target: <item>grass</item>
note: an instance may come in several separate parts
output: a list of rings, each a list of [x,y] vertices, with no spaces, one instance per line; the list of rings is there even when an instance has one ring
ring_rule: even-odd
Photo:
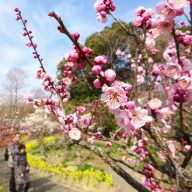
[[[69,153],[66,153],[63,162],[62,160],[62,165],[65,167],[67,167],[69,162],[74,161],[77,157],[76,153],[72,152],[67,152]]]

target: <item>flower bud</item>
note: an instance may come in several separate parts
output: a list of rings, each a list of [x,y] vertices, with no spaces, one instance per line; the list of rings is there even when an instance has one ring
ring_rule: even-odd
[[[92,68],[92,72],[93,74],[98,75],[99,74],[101,70],[101,66],[99,65],[94,65]]]
[[[100,79],[99,80],[98,78],[94,80],[93,84],[96,89],[97,87],[97,89],[102,87],[102,83]]]
[[[107,81],[112,82],[115,80],[116,76],[116,74],[114,70],[110,69],[109,69],[104,72],[104,76]]]

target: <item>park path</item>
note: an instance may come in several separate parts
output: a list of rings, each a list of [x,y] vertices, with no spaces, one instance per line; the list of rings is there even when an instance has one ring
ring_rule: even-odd
[[[29,192],[78,192],[77,190],[69,188],[70,187],[64,186],[64,185],[53,180],[51,177],[43,175],[39,173],[35,172],[32,171],[31,176],[31,190],[30,188]],[[3,157],[3,153],[4,152],[0,151],[0,186],[4,186],[7,190],[8,189],[9,177],[9,169],[6,161],[4,161]]]

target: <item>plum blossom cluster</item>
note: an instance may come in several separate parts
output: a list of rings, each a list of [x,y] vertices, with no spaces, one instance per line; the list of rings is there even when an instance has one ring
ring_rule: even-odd
[[[96,0],[95,5],[94,3],[94,7],[97,12],[97,20],[103,23],[106,22],[107,18],[107,13],[108,15],[110,11],[113,12],[116,8],[116,7],[112,0]]]
[[[146,164],[143,168],[142,170],[145,176],[145,178],[143,182],[145,186],[146,186],[152,190],[150,191],[163,191],[163,189],[161,189],[161,187],[156,183],[154,181],[155,176],[154,171],[155,171],[154,167],[147,163]]]
[[[30,95],[25,97],[26,101],[33,104],[37,111],[38,110],[43,107],[44,107],[44,118],[46,118],[47,119],[49,115],[53,112],[56,116],[58,120],[58,122],[63,126],[61,126],[56,130],[64,132],[72,139],[75,140],[79,140],[81,135],[80,130],[83,131],[87,130],[88,129],[91,122],[91,118],[90,115],[87,115],[85,114],[86,108],[82,106],[77,107],[76,111],[74,113],[70,114],[65,114],[59,105],[59,101],[58,98],[53,98],[45,99],[47,98],[41,99],[33,99]]]
[[[102,71],[102,67],[107,61],[107,57],[105,55],[101,55],[94,58],[94,64],[92,68],[92,73],[95,75],[97,75],[97,77],[94,81],[93,83],[94,87],[98,89],[99,88],[103,87],[104,84],[107,83],[109,84],[115,81],[116,77],[116,74],[114,70],[110,69],[108,69],[104,71]]]
[[[29,95],[30,96],[26,96],[26,101],[32,103],[36,109],[36,110],[40,110],[40,108],[44,107],[44,118],[46,118],[47,119],[49,115],[53,112],[56,116],[59,122],[63,126],[61,126],[56,130],[61,131],[67,133],[69,137],[73,139],[74,140],[79,140],[81,135],[80,131],[84,131],[88,129],[91,122],[91,118],[90,115],[87,115],[85,114],[86,108],[82,106],[77,107],[76,111],[74,113],[70,114],[65,114],[61,108],[59,106],[59,101],[57,98],[47,99],[46,98],[42,99],[34,99]]]
[[[33,38],[32,31],[27,29],[27,20],[22,18],[21,13],[21,11],[17,8],[15,8],[16,18],[17,21],[21,20],[22,23],[24,27],[23,28],[24,32],[23,35],[24,37],[27,36],[29,40],[29,42],[26,42],[26,46],[28,47],[32,47],[33,51],[34,58],[38,60],[40,64],[40,66],[37,70],[37,74],[36,76],[37,78],[42,80],[42,85],[46,91],[52,92],[52,93],[56,91],[54,84],[55,80],[47,74],[43,66],[42,60],[43,62],[43,60],[37,50],[38,45],[33,42]]]
[[[59,130],[62,131],[66,132],[71,139],[76,140],[80,140],[81,136],[81,131],[84,132],[89,128],[91,121],[91,117],[90,115],[85,113],[86,112],[86,108],[82,106],[79,106],[74,113],[65,115],[61,110],[58,110],[57,113],[58,119],[59,121],[62,125]]]
[[[166,61],[166,63],[164,67],[163,73],[172,80],[172,84],[169,88],[169,102],[170,106],[174,106],[176,103],[185,102],[190,102],[192,98],[192,91],[191,93],[192,87],[192,71],[191,64],[190,60],[183,56],[179,58],[177,57],[177,53],[172,42],[171,41],[169,47],[165,50],[164,55],[164,57]]]
[[[85,65],[85,60],[84,55],[81,54],[84,53],[88,58],[92,53],[92,50],[90,48],[86,47],[84,47],[81,49],[82,53],[79,50],[76,46],[73,46],[71,50],[66,57],[66,60],[69,62],[71,62],[65,67],[70,67],[72,66],[67,66],[69,65],[72,63],[76,64],[76,67],[79,69],[84,69]],[[71,74],[69,72],[67,73]],[[71,70],[67,70],[69,71]]]
[[[7,147],[7,146],[12,140],[14,136],[14,132],[15,134],[17,130],[16,126],[10,127],[10,126],[7,121],[3,121],[1,122],[0,131],[0,148],[2,148]]]
[[[130,55],[132,54],[126,54],[123,50],[122,52],[119,48],[116,52],[116,55],[120,58],[121,58],[125,59],[130,60],[132,56]]]
[[[156,8],[156,12],[154,14],[151,9],[147,9],[143,7],[139,7],[136,11],[136,17],[134,21],[134,25],[139,28],[144,29],[146,32],[146,43],[145,41],[146,46],[149,50],[153,50],[154,53],[158,50],[155,48],[156,42],[161,37],[165,38],[166,40],[168,36],[163,35],[169,32],[167,31],[171,32],[173,27],[174,27],[175,22],[174,21],[176,16],[180,16],[184,13],[184,9],[188,3],[188,1],[186,0],[180,0],[182,1],[174,0],[167,0],[163,2],[158,4]],[[186,44],[190,42],[191,37],[189,36],[184,38],[183,41],[187,43]]]
[[[145,9],[144,7],[140,7],[138,8],[137,8],[136,12],[136,16],[137,16],[134,21],[134,25],[139,28],[150,28],[151,26],[151,18],[153,13],[152,9]]]
[[[135,142],[134,143],[132,147],[131,146],[131,150],[132,150],[137,154],[139,155],[141,161],[145,162],[147,157],[150,153],[146,148],[148,140],[148,138],[144,137],[144,138],[139,140]]]
[[[114,82],[111,86],[104,89],[104,93],[101,96],[101,100],[106,103],[109,108],[109,111],[114,114],[115,117],[118,125],[123,128],[129,131],[133,131],[136,129],[140,128],[148,123],[152,122],[153,118],[149,115],[147,110],[137,106],[135,104],[133,101],[129,101],[127,95],[132,86],[128,83]]]
[[[190,31],[183,32],[180,30],[176,30],[176,32],[175,32],[178,38],[179,43],[183,44],[185,46],[190,45],[192,42],[192,35],[190,35]]]
[[[42,63],[43,59],[41,58],[39,52],[38,54],[37,47],[38,47],[37,44],[33,43],[32,38],[33,40],[33,35],[32,31],[27,29],[27,21],[28,23],[27,19],[23,19],[21,15],[21,10],[20,12],[19,8],[15,8],[16,18],[17,21],[21,20],[22,23],[24,27],[23,28],[24,31],[23,34],[24,37],[27,36],[29,40],[30,41],[26,42],[26,46],[28,47],[32,47],[33,48],[33,52],[34,58],[39,60],[39,61],[42,66]]]
[[[40,138],[38,137],[42,137],[44,135],[50,134],[57,131],[59,124],[56,122],[51,121],[49,118],[46,117],[45,119],[45,112],[44,110],[40,108],[36,108],[35,112],[28,115],[22,120],[21,125],[22,132],[25,134],[27,134],[34,137],[34,136]]]

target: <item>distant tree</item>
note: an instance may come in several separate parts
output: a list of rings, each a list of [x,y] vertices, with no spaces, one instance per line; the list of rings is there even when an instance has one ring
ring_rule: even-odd
[[[17,113],[18,109],[18,105],[21,98],[21,92],[22,90],[25,86],[25,81],[27,77],[25,71],[19,68],[13,68],[9,70],[6,76],[6,78],[3,84],[2,83],[1,95],[2,103],[6,103],[7,106],[9,106],[9,112],[11,116],[13,116]]]

